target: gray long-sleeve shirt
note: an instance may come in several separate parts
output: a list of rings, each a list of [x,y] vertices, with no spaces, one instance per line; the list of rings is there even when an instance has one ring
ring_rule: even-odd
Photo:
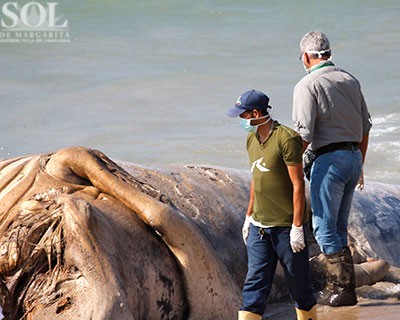
[[[331,62],[329,64],[313,71],[301,79],[295,87],[293,97],[293,111],[292,115],[295,127],[297,131],[304,141],[311,143],[311,149],[315,151],[319,148],[328,144],[338,142],[361,142],[363,135],[368,134],[372,126],[366,104],[358,81],[350,74],[336,67]]]

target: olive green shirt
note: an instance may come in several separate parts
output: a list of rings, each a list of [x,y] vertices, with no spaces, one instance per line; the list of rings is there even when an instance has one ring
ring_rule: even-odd
[[[254,186],[254,192],[253,219],[257,222],[263,225],[272,227],[277,226],[291,226],[293,221],[293,187],[287,169],[287,165],[295,165],[302,162],[302,138],[293,130],[274,121],[272,131],[267,139],[262,143],[260,143],[255,133],[249,133],[247,140],[247,147]]]

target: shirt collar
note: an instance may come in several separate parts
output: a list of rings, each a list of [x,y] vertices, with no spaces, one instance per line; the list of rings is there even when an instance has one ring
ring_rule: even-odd
[[[316,70],[320,69],[324,67],[330,66],[334,66],[334,63],[332,61],[324,60],[319,63],[313,66],[309,69],[309,73],[310,73]]]

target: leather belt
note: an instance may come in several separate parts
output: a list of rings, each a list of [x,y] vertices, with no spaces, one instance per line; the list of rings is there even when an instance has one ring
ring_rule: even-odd
[[[318,157],[326,153],[333,152],[339,150],[345,150],[354,151],[358,149],[359,142],[339,142],[337,143],[332,143],[322,147],[318,148],[315,153],[316,153],[316,157]]]

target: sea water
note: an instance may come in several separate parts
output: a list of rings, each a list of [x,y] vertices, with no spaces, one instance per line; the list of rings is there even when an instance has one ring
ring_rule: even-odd
[[[317,29],[325,32],[330,40],[335,64],[350,72],[360,81],[373,121],[368,153],[364,169],[367,180],[400,184],[400,56],[400,1],[312,1],[156,0],[144,1],[69,0],[56,2],[55,22],[69,33],[51,42],[33,33],[30,42],[7,42],[7,28],[0,26],[0,126],[1,130],[0,159],[55,151],[61,148],[77,145],[98,149],[114,159],[149,165],[172,163],[217,165],[248,170],[248,162],[245,147],[246,133],[240,128],[238,120],[227,117],[225,112],[243,91],[254,88],[264,91],[270,96],[274,119],[291,126],[292,93],[295,85],[305,74],[299,59],[299,41],[306,32]],[[28,3],[25,19],[31,19],[29,28],[34,29],[42,21],[34,20],[33,9],[41,8],[24,0],[16,0],[18,7],[10,7],[22,21],[20,10]],[[3,24],[10,25],[12,21],[2,9],[0,13]],[[35,1],[47,9],[47,1]]]

